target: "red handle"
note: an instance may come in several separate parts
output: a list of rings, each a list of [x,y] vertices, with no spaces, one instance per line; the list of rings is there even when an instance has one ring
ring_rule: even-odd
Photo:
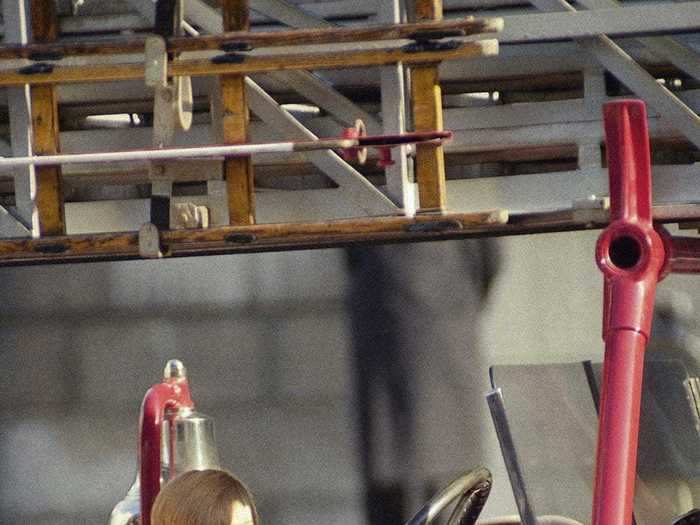
[[[141,525],[150,525],[151,518],[150,514],[156,497],[160,489],[161,463],[161,441],[162,425],[165,418],[166,410],[194,406],[190,396],[189,386],[186,378],[178,378],[174,379],[167,379],[149,389],[144,398],[141,409],[139,463],[141,515]]]

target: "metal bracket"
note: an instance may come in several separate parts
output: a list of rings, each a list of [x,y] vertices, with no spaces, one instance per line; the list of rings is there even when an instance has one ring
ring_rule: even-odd
[[[585,199],[579,199],[573,202],[572,218],[574,221],[587,224],[602,223],[608,219],[610,204],[610,197],[599,197],[595,195],[591,195]]]
[[[145,79],[146,85],[155,89],[154,114],[157,121],[160,117],[162,122],[172,122],[173,126],[177,124],[182,130],[188,130],[192,125],[193,97],[191,77],[186,76],[176,77],[172,82],[168,82],[167,67],[168,59],[166,42],[162,36],[151,36],[146,39],[145,54]],[[167,118],[164,114],[172,115],[172,118]],[[166,130],[165,135],[170,130]]]
[[[59,51],[46,51],[44,52],[33,52],[29,55],[28,59],[35,62],[54,61],[58,61],[63,59],[64,57],[63,53]]]
[[[167,49],[164,37],[152,35],[146,38],[145,45],[145,82],[147,86],[155,88],[167,86]]]
[[[364,165],[368,156],[368,151],[367,147],[350,147],[341,150],[341,155],[344,160],[349,161],[355,161],[361,165]],[[352,127],[343,129],[342,137],[349,139],[358,139],[367,135],[366,127],[364,123],[361,119],[356,119],[354,127]]]
[[[251,44],[247,42],[241,41],[231,41],[229,42],[225,42],[220,45],[219,48],[226,53],[241,52],[251,51],[253,48]]]
[[[183,130],[189,130],[192,124],[193,116],[193,94],[191,77],[187,76],[181,76],[176,78],[175,83],[175,93],[177,120],[179,127]]]
[[[190,203],[179,203],[174,205],[174,223],[173,227],[177,229],[192,228],[200,228],[204,229],[209,227],[209,211],[207,207]]]
[[[418,42],[433,41],[440,40],[445,38],[462,37],[466,35],[465,30],[428,30],[418,31],[409,35],[408,39]]]
[[[213,64],[236,64],[243,63],[247,56],[239,53],[227,53],[222,55],[218,55],[210,59]]]
[[[224,239],[226,242],[234,244],[247,244],[255,242],[257,239],[257,235],[250,233],[234,233],[227,235]]]
[[[464,229],[463,225],[460,221],[452,220],[438,220],[434,221],[424,221],[406,225],[403,230],[409,233],[436,233],[448,231],[456,231]]]
[[[138,233],[139,247],[139,255],[143,258],[156,259],[165,257],[161,249],[160,238],[160,233],[157,227],[151,223],[146,223],[141,226]]]
[[[462,42],[457,40],[444,41],[430,40],[419,40],[406,45],[401,48],[405,53],[411,53],[445,51],[457,49],[462,46]]]
[[[54,70],[54,66],[51,64],[43,62],[32,64],[18,69],[18,73],[24,75],[41,74],[50,73]]]

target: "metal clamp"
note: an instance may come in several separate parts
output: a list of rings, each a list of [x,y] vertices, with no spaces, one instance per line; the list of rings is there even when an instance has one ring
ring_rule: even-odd
[[[355,161],[361,165],[365,164],[368,155],[368,151],[366,147],[351,147],[342,149],[341,152],[342,158],[347,161]],[[346,128],[343,129],[342,137],[346,139],[358,139],[367,135],[365,123],[360,119],[356,119],[354,127]]]
[[[214,64],[239,64],[245,62],[246,56],[242,54],[235,52],[230,52],[225,54],[221,55],[214,56],[210,61]]]
[[[253,48],[251,44],[247,42],[243,41],[231,41],[227,42],[224,42],[218,47],[223,51],[227,53],[238,52],[242,52],[251,51]]]
[[[460,29],[452,30],[432,29],[434,30],[423,30],[412,33],[408,35],[408,39],[418,42],[435,41],[447,38],[460,37],[466,36],[466,32]]]
[[[434,40],[419,40],[406,45],[401,48],[401,50],[407,53],[431,52],[455,50],[462,46],[462,42],[457,40],[442,41]]]
[[[205,206],[197,205],[193,203],[179,203],[174,205],[174,228],[180,229],[189,228],[201,228],[205,229],[209,227],[209,209]]]
[[[40,74],[45,74],[53,72],[54,68],[53,64],[42,62],[38,62],[18,69],[19,74],[27,75]]]
[[[153,35],[146,38],[145,45],[145,82],[147,86],[155,88],[167,86],[167,49],[165,39],[160,36]]]
[[[63,59],[64,57],[63,53],[59,51],[44,51],[42,52],[33,52],[29,55],[28,59],[34,62],[54,61],[58,61]]]
[[[139,255],[143,258],[154,259],[163,258],[164,256],[161,248],[160,237],[160,233],[157,227],[151,223],[145,223],[140,227],[138,235],[139,247]]]
[[[404,227],[404,231],[411,233],[437,233],[451,231],[456,231],[464,229],[463,225],[460,221],[454,220],[437,220],[435,221],[424,221],[408,224]]]
[[[576,222],[588,224],[604,223],[608,219],[610,206],[610,197],[599,197],[595,195],[591,195],[585,199],[581,199],[575,200],[573,204],[572,219]]]
[[[173,81],[169,82],[167,72],[168,58],[166,40],[160,36],[150,36],[146,38],[145,51],[145,79],[146,85],[155,89],[154,104],[154,132],[169,135],[173,134],[175,125],[184,130],[188,130],[192,125],[193,99],[191,77],[187,76],[176,77]],[[156,122],[172,124],[173,129],[158,130]]]

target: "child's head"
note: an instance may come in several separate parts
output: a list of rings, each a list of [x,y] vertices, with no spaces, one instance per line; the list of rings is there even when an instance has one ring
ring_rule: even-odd
[[[151,515],[151,525],[259,525],[257,512],[251,494],[240,481],[227,472],[218,470],[188,471],[165,484],[155,500]]]

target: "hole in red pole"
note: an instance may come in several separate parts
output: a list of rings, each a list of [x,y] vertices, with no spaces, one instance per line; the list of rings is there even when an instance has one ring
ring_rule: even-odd
[[[641,258],[641,247],[639,242],[634,238],[630,236],[620,236],[611,242],[609,250],[609,256],[612,263],[620,269],[628,269],[632,268],[638,263]]]

